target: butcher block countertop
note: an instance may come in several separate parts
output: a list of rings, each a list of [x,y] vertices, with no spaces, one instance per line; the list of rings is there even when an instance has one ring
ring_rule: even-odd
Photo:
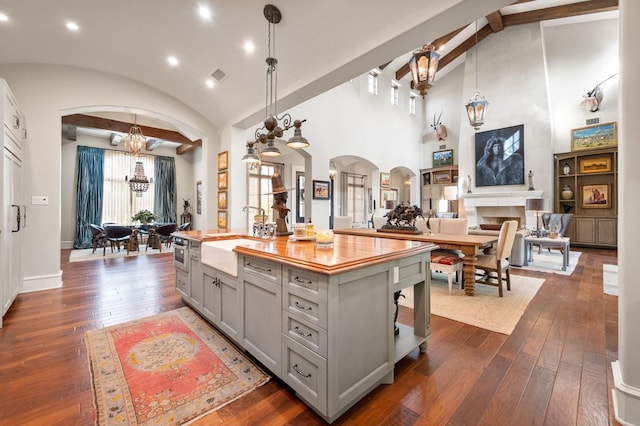
[[[239,245],[232,250],[237,253],[280,262],[324,274],[332,275],[380,263],[401,259],[409,255],[435,250],[438,246],[430,242],[383,238],[372,238],[368,236],[334,234],[334,243],[333,248],[317,248],[314,241],[295,241],[286,236],[280,236],[273,239],[259,239],[247,235],[246,231],[188,231],[174,232],[174,236],[201,242],[213,241],[223,239],[241,238],[255,240],[255,243]]]

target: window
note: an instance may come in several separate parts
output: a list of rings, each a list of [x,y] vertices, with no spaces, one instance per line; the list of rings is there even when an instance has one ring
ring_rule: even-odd
[[[416,113],[416,99],[415,95],[410,95],[409,100],[409,113],[413,115],[417,114]]]
[[[105,150],[104,163],[104,174],[102,223],[111,222],[121,224],[132,223],[131,217],[140,210],[147,209],[153,212],[154,204],[154,195],[153,184],[139,197],[131,190],[125,178],[130,178],[133,174],[136,161],[142,161],[145,174],[148,178],[154,177],[154,156],[142,154],[135,157],[126,152],[111,150]]]
[[[397,84],[392,83],[391,88],[391,104],[395,106],[399,106],[399,88]]]
[[[366,224],[367,220],[366,214],[367,210],[367,177],[364,175],[360,175],[348,173],[341,173],[341,184],[342,202],[341,215],[344,215],[353,217],[353,223]]]
[[[378,76],[375,72],[370,72],[368,76],[368,87],[369,93],[376,95],[378,95]]]
[[[268,220],[273,221],[277,218],[276,214],[271,207],[273,204],[273,200],[271,180],[271,176],[275,173],[279,173],[282,177],[284,183],[284,176],[283,174],[284,168],[283,164],[263,162],[255,167],[250,167],[248,173],[248,205],[264,209],[267,216]],[[251,214],[259,214],[259,211],[252,211]],[[291,201],[287,199],[287,204],[290,205]],[[250,218],[249,223],[254,223]]]

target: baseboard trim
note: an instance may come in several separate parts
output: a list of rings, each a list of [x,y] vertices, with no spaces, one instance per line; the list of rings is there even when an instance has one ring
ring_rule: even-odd
[[[61,269],[58,273],[54,274],[45,275],[29,277],[25,277],[23,280],[23,284],[22,289],[19,293],[25,293],[44,290],[60,288],[62,287],[62,272]]]
[[[623,425],[640,425],[640,389],[625,384],[622,378],[619,361],[611,362],[614,381],[614,387],[612,391],[615,419]]]

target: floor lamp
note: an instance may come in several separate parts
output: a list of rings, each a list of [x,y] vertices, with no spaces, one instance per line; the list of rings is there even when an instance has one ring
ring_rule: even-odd
[[[540,238],[539,217],[539,213],[544,211],[544,199],[526,199],[525,209],[528,211],[532,211],[535,212],[536,218],[536,236]]]

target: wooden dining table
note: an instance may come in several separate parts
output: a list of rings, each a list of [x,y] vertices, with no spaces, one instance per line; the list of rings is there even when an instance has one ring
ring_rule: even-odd
[[[488,247],[497,242],[499,236],[483,235],[472,235],[460,234],[462,235],[435,233],[429,234],[424,233],[420,234],[410,234],[391,232],[380,232],[374,229],[352,228],[345,228],[341,229],[334,229],[333,232],[337,234],[343,234],[367,236],[371,237],[399,239],[430,242],[437,244],[441,249],[460,250],[464,255],[463,262],[465,294],[472,297],[474,293],[476,266],[477,259],[476,254],[477,249],[483,249]]]

